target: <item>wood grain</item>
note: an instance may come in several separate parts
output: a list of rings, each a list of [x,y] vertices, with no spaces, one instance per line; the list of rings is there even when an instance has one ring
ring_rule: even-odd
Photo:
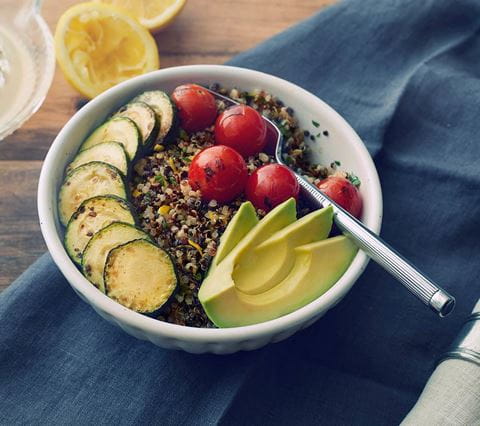
[[[0,161],[0,182],[2,195],[0,201],[0,288],[4,288],[18,275],[25,269],[41,254],[46,250],[39,228],[35,199],[39,173],[41,166],[41,161]]]
[[[35,197],[41,162],[53,140],[60,129],[84,101],[67,83],[57,67],[52,86],[44,103],[38,112],[20,129],[0,143],[0,273],[0,292],[46,249],[38,227]],[[219,64],[309,16],[335,0],[236,0],[189,0],[181,14],[173,24],[155,36],[161,60],[161,67],[200,63]],[[66,1],[46,0],[43,9],[43,14],[53,32],[60,15],[71,5],[78,2],[70,0]]]

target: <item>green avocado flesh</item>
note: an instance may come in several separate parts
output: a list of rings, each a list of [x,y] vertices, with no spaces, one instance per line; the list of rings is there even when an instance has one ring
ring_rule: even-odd
[[[245,236],[259,221],[254,206],[249,202],[244,202],[235,215],[229,223],[221,237],[219,246],[216,254],[212,261],[210,269],[210,273],[232,250]]]
[[[270,320],[292,312],[304,306],[322,295],[342,276],[357,252],[356,246],[347,238],[343,236],[326,239],[332,226],[333,212],[330,207],[316,211],[297,221],[295,200],[291,199],[276,207],[246,234],[242,240],[236,243],[228,254],[210,272],[204,281],[199,291],[199,299],[205,311],[214,324],[219,327],[234,327],[254,324]],[[249,293],[240,289],[239,282]]]
[[[268,239],[278,231],[296,221],[296,204],[295,199],[291,198],[283,203],[276,207],[255,226],[248,232],[247,236],[234,244],[235,248],[227,257],[233,252],[241,256],[253,247],[255,247]],[[227,245],[226,240],[223,244]],[[232,220],[235,220],[235,215]]]
[[[246,252],[238,258],[232,276],[238,290],[248,294],[258,294],[267,291],[285,278],[293,267],[295,259],[291,252],[296,247],[327,238],[331,230],[333,217],[333,209],[330,207],[313,212],[277,232],[266,241]]]
[[[236,327],[254,324],[270,320],[292,312],[299,308],[304,306],[324,294],[344,273],[353,259],[357,251],[356,247],[346,236],[340,236],[294,248],[292,254],[295,258],[294,266],[286,278],[271,289],[258,295],[248,295],[237,290],[231,276],[232,263],[219,265],[214,276],[209,276],[203,285],[217,287],[217,292],[209,292],[209,297],[200,299],[207,314],[214,324],[220,327]]]
[[[255,247],[268,239],[278,231],[296,221],[296,204],[295,199],[291,198],[276,207],[248,232],[247,235],[236,244],[234,249],[224,258],[222,262],[216,262],[214,267],[211,268],[206,278],[203,282],[199,290],[199,298],[200,302],[209,298],[211,292],[216,292],[216,285],[206,285],[212,276],[216,275],[216,271],[219,266],[224,266],[224,264],[232,264],[230,276],[233,270],[237,257],[241,256],[253,247]],[[232,222],[237,222],[237,215],[239,215],[240,209],[232,219]],[[237,236],[233,231],[229,234],[233,237]],[[224,238],[223,245],[227,244]]]

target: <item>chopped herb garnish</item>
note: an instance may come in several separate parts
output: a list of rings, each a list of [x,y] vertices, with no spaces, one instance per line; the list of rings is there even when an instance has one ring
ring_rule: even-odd
[[[167,185],[166,184],[165,178],[161,175],[156,175],[154,179],[155,181],[159,183],[163,186]]]
[[[321,133],[317,133],[319,134],[316,134],[316,137],[321,137]]]
[[[179,135],[182,140],[188,140],[188,136],[187,132],[183,129],[180,129]]]
[[[330,164],[330,166],[333,170],[334,169],[338,166],[341,166],[341,163],[338,161],[336,160]]]
[[[169,176],[168,179],[170,183],[170,184],[174,185],[178,184],[177,183],[176,179],[173,176]]]
[[[285,126],[281,123],[277,123],[277,125],[284,138],[288,139],[288,138],[292,136],[292,134],[290,130],[287,130]]]
[[[317,121],[313,120],[312,119],[312,124],[313,126],[318,128],[320,125]]]
[[[354,174],[352,173],[347,173],[347,178],[354,186],[359,187],[361,183],[360,179]]]
[[[337,166],[341,166],[341,162],[337,160],[334,161],[334,162]]]
[[[202,280],[202,274],[200,273],[196,273],[194,276],[195,280],[200,281]]]

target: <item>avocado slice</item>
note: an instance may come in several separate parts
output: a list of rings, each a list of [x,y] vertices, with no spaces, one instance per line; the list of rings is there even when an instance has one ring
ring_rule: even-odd
[[[227,226],[220,239],[220,243],[215,256],[212,261],[209,272],[210,274],[213,270],[232,250],[259,221],[254,207],[249,201],[242,203],[242,204]]]
[[[294,198],[291,198],[277,206],[266,215],[258,224],[254,225],[248,234],[245,232],[245,238],[239,239],[238,236],[239,232],[229,231],[225,238],[222,237],[221,245],[226,246],[219,255],[224,255],[221,262],[217,260],[218,252],[209,271],[206,280],[215,273],[216,268],[231,256],[235,256],[235,259],[268,239],[278,231],[296,221],[296,202]],[[249,217],[250,225],[253,223],[252,212],[248,212],[253,206],[249,207],[247,202],[243,204],[247,204],[240,213],[242,206],[232,220],[233,222],[239,214],[238,223],[242,219]],[[232,224],[232,228],[239,228],[240,224]],[[198,293],[202,292],[203,283]],[[230,228],[230,223],[225,232]],[[232,238],[232,242],[227,241]]]
[[[236,264],[232,277],[238,290],[247,294],[257,294],[265,292],[283,280],[294,266],[295,258],[292,254],[293,248],[310,243],[326,239],[330,232],[333,221],[333,208],[330,206],[326,208],[314,211],[272,235],[268,240],[246,252],[236,260]]]
[[[286,278],[271,289],[261,294],[249,295],[238,290],[232,278],[232,273],[235,266],[235,250],[219,265],[214,273],[208,276],[202,285],[199,294],[200,300],[209,318],[219,327],[233,327],[249,325],[274,319],[292,312],[304,306],[324,294],[344,273],[357,253],[357,248],[345,235],[332,238],[301,246],[294,249],[292,254],[295,258],[294,266]]]
[[[225,237],[222,235],[219,249],[207,276],[213,273],[215,268],[223,261],[234,251],[237,255],[241,255],[249,250],[267,240],[278,231],[290,224],[296,221],[296,202],[294,198],[291,198],[276,207],[259,222],[254,209],[249,202],[243,204],[232,220],[233,221],[240,215],[237,220],[240,222],[244,221],[244,224],[238,223],[233,223],[230,229],[230,223],[225,232]],[[248,238],[238,238],[242,232],[244,237],[248,234]],[[247,227],[251,227],[250,231],[246,231]],[[241,212],[240,211],[244,205],[246,205]],[[237,230],[242,227],[241,231]]]
[[[262,243],[268,239],[278,231],[296,221],[296,202],[294,198],[291,198],[277,206],[267,214],[264,218],[259,221],[258,225],[254,227],[248,235],[248,237],[241,240],[237,246],[236,251],[239,255],[243,254],[245,251]]]

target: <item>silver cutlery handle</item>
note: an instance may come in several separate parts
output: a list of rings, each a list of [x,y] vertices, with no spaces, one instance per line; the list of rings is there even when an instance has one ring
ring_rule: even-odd
[[[357,246],[361,249],[371,258],[396,278],[414,295],[442,317],[446,316],[454,309],[455,299],[420,272],[410,263],[379,237],[367,228],[359,221],[349,214],[321,192],[318,188],[296,173],[297,179],[302,188],[306,191],[318,202],[325,206],[331,205],[334,210],[334,221],[344,234],[354,240]]]

